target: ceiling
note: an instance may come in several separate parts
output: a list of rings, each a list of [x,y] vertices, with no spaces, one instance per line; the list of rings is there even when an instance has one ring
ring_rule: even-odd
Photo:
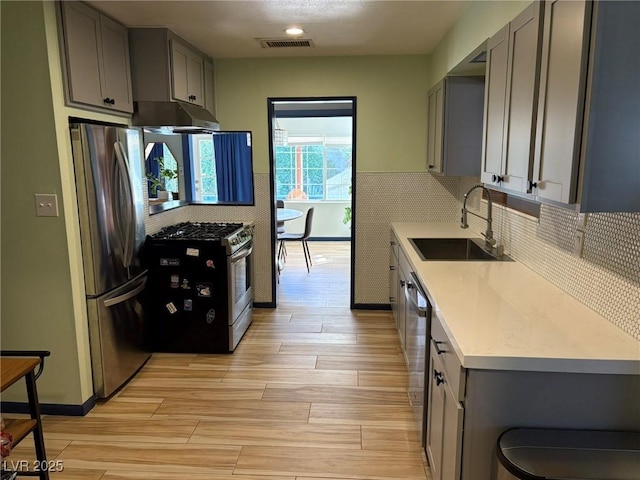
[[[252,0],[164,1],[141,0],[121,1],[104,0],[86,2],[128,27],[167,27],[213,58],[238,58],[263,57],[429,54],[459,17],[470,1],[446,0],[441,1],[423,0],[406,1],[392,0]],[[262,48],[257,39],[280,39],[288,37],[283,30],[294,25],[306,30],[299,38],[310,39],[314,44],[310,47]]]

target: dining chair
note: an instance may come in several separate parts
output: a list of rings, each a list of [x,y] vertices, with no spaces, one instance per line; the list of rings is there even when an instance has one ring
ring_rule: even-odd
[[[310,272],[310,266],[312,266],[311,257],[307,241],[311,233],[314,209],[314,206],[308,209],[305,220],[305,228],[303,233],[287,233],[279,234],[277,238],[280,242],[278,257],[281,255],[285,242],[290,241],[298,241],[302,243],[305,260],[308,272]]]
[[[285,227],[285,222],[280,220],[277,224],[277,236],[286,232]],[[279,249],[278,260],[282,254],[283,261],[286,260],[286,256],[287,252],[285,247],[280,248],[282,246],[282,242],[280,242]],[[285,208],[284,200],[276,200],[276,204],[277,208]]]
[[[285,233],[285,229],[284,222],[277,222],[277,232],[278,234],[283,233]],[[282,200],[277,200],[276,203],[277,208],[284,208],[284,201]]]

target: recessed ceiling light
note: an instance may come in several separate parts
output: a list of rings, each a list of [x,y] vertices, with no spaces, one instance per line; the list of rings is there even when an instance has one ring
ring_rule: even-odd
[[[299,35],[305,32],[304,31],[304,30],[300,28],[296,27],[291,27],[293,28],[288,28],[284,31],[288,34],[291,35]]]

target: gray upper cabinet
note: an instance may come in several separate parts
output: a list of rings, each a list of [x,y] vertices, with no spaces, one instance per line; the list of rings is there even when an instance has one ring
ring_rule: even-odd
[[[640,27],[640,2],[611,1],[599,2],[571,1],[549,1],[545,7],[544,36],[534,172],[536,187],[534,191],[538,199],[578,205],[579,210],[585,212],[640,212]]]
[[[204,107],[207,101],[205,97],[205,64],[212,62],[195,48],[166,28],[135,28],[129,30],[129,38],[132,66],[133,94],[135,101],[168,101],[177,100]],[[213,78],[211,70],[211,83],[209,87],[213,90]],[[213,91],[209,94],[213,100],[214,95]]]
[[[213,62],[209,61],[204,61],[204,106],[211,114],[215,116],[215,78],[214,67]]]
[[[484,76],[448,76],[431,89],[428,95],[428,152],[427,159],[428,171],[435,174],[455,176],[478,176],[480,172],[482,144],[482,123],[484,95]]]
[[[531,191],[535,141],[535,124],[538,94],[538,77],[541,42],[541,18],[543,3],[534,2],[512,21],[488,41],[484,134],[482,172],[481,179],[485,184],[520,193],[527,193]]]
[[[200,106],[204,106],[204,68],[203,57],[199,55],[178,41],[172,38],[171,43],[172,85],[173,99],[195,104]]]
[[[128,38],[127,29],[99,12],[80,2],[61,2],[62,18],[62,37],[66,62],[65,76],[67,101],[72,105],[97,107],[131,113],[133,108]]]

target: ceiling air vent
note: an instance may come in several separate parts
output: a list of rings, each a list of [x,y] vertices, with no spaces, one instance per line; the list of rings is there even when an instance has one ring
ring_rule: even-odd
[[[283,38],[281,39],[257,39],[260,43],[262,48],[275,48],[298,47],[314,47],[312,39],[295,39]]]

